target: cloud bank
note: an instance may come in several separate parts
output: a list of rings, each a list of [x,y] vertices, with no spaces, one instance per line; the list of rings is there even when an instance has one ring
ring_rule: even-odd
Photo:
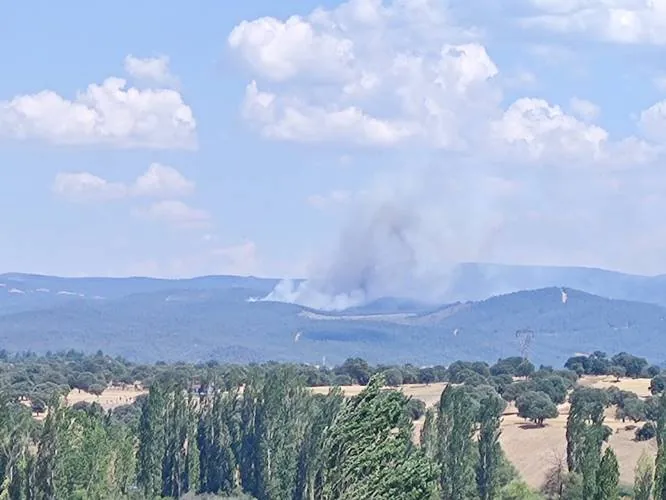
[[[228,37],[229,48],[253,71],[253,80],[248,83],[242,112],[247,124],[268,140],[399,151],[406,160],[403,172],[360,193],[342,189],[309,197],[308,203],[318,208],[346,206],[350,218],[336,245],[313,263],[310,280],[298,284],[283,282],[266,299],[293,302],[324,309],[341,309],[387,295],[436,300],[446,295],[455,263],[469,261],[545,264],[601,265],[609,268],[627,267],[626,246],[631,243],[633,253],[650,250],[631,262],[637,273],[657,263],[666,244],[666,233],[656,215],[666,207],[658,195],[666,177],[657,171],[666,141],[666,104],[663,100],[635,113],[635,133],[613,134],[598,122],[603,113],[598,104],[573,94],[563,105],[536,95],[515,95],[516,77],[506,74],[489,49],[483,29],[457,22],[452,10],[443,2],[427,0],[350,0],[336,7],[281,19],[267,17],[241,22]],[[528,32],[539,26],[568,37],[572,33],[611,43],[663,43],[656,30],[664,14],[658,7],[607,1],[554,3],[542,0],[531,0],[534,16],[513,19]],[[532,48],[544,58],[559,48],[542,45]]]

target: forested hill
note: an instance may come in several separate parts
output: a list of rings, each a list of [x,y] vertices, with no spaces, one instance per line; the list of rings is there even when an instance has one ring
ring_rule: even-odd
[[[85,278],[75,279],[13,274],[0,276],[0,344],[9,351],[54,351],[70,349],[117,354],[139,361],[177,360],[194,361],[213,359],[241,362],[268,360],[338,363],[350,356],[361,356],[373,362],[410,362],[422,365],[444,363],[458,359],[491,360],[520,353],[516,330],[532,330],[534,337],[529,353],[537,363],[560,364],[572,354],[597,350],[634,352],[659,362],[666,360],[665,325],[666,309],[657,303],[611,299],[567,288],[565,303],[560,286],[512,293],[477,301],[461,301],[442,306],[427,306],[413,302],[388,298],[354,310],[331,314],[283,303],[249,302],[249,298],[263,296],[275,286],[275,280],[221,276],[179,280]],[[638,283],[643,278],[618,275],[618,280],[631,279]],[[614,275],[604,273],[606,283]]]

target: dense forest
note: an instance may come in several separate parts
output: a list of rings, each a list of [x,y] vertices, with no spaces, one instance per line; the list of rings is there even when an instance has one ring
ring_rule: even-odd
[[[43,356],[0,354],[0,499],[86,499],[235,498],[319,500],[362,499],[528,500],[533,499],[603,500],[617,498],[666,499],[666,380],[660,368],[626,352],[610,357],[601,352],[570,358],[562,369],[535,365],[520,357],[501,359],[494,364],[458,361],[446,367],[370,366],[363,359],[350,359],[336,368],[271,363],[258,365],[184,364],[139,365],[99,353],[90,357],[74,351]],[[502,415],[508,402],[514,403],[519,415],[536,426],[546,425],[566,400],[570,403],[566,432],[566,461],[553,467],[540,491],[531,491],[505,457],[499,442]],[[614,404],[620,417],[643,424],[636,429],[636,440],[656,439],[658,450],[656,461],[644,457],[637,469],[634,487],[620,485],[617,456],[606,443],[612,431],[604,424],[604,410]],[[74,388],[100,394],[108,386],[125,384],[150,388],[147,394],[133,403],[106,412],[96,403],[79,403],[68,406],[64,396]],[[587,374],[651,378],[652,397],[644,399],[616,388],[604,390],[579,386],[579,376]],[[430,384],[441,380],[449,383],[432,409],[390,387],[408,383]],[[353,384],[366,386],[357,396],[345,398],[339,386]],[[308,386],[333,386],[327,394],[314,394]],[[415,419],[424,420],[420,435],[414,435]]]

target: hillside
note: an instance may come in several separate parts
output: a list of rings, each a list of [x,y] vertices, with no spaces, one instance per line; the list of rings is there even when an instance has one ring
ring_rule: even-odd
[[[141,361],[214,359],[242,362],[270,359],[338,363],[350,356],[361,356],[373,362],[447,363],[456,359],[492,359],[520,352],[515,330],[530,329],[536,332],[530,355],[537,363],[560,364],[573,353],[600,349],[615,352],[626,350],[658,362],[666,359],[666,346],[663,342],[666,312],[662,306],[643,302],[611,299],[567,288],[567,300],[564,304],[560,287],[517,292],[480,300],[427,308],[418,302],[386,298],[353,310],[330,314],[282,303],[247,300],[265,295],[277,282],[269,279],[215,276],[181,280],[85,278],[59,278],[15,274],[0,276],[0,341],[6,350],[43,352],[74,348],[93,352],[99,350]]]

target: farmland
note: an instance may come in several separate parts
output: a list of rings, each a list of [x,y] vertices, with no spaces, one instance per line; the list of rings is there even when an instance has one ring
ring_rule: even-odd
[[[501,444],[507,456],[530,486],[537,488],[543,483],[546,473],[557,461],[566,458],[566,445],[565,434],[569,403],[558,405],[559,414],[557,418],[548,420],[543,428],[536,427],[519,417],[513,404],[508,405],[504,413],[501,428]],[[642,453],[656,454],[656,445],[655,441],[638,442],[634,440],[634,430],[625,430],[628,425],[615,418],[615,407],[606,409],[605,423],[614,431],[608,443],[616,452],[620,466],[620,474],[621,482],[629,484],[633,481],[634,468]],[[640,397],[648,397],[650,379],[641,378],[637,379],[623,378],[617,383],[612,376],[583,376],[578,383],[583,386],[604,389],[615,387],[621,390],[634,392]],[[428,407],[435,405],[446,385],[445,383],[434,383],[429,385],[419,384],[406,384],[399,387],[405,395],[424,401]],[[355,385],[342,388],[346,396],[358,395],[364,386]],[[423,424],[423,417],[415,422],[415,434],[417,437]],[[324,394],[328,392],[329,387],[316,387],[313,392]]]
[[[564,459],[566,451],[565,433],[569,404],[558,405],[559,414],[557,418],[548,420],[543,428],[533,426],[517,415],[517,410],[513,404],[508,405],[504,413],[501,428],[501,442],[507,456],[530,486],[537,488],[542,484],[546,473],[558,460]],[[621,482],[632,483],[635,465],[643,452],[653,455],[657,454],[655,441],[635,442],[633,429],[627,430],[628,425],[615,418],[615,408],[607,408],[605,423],[614,431],[608,442],[616,452],[620,466]],[[145,389],[129,386],[125,388],[117,387],[108,387],[99,396],[75,389],[67,395],[67,405],[73,405],[79,402],[97,403],[107,411],[123,405],[131,404],[138,396],[148,393]],[[641,378],[637,379],[623,378],[618,382],[612,376],[584,376],[578,382],[583,386],[604,389],[611,387],[634,392],[640,397],[648,397],[650,379]],[[431,384],[403,384],[398,389],[408,396],[423,401],[430,408],[435,405],[446,386],[445,382]],[[349,397],[357,395],[366,387],[360,385],[342,386],[343,393]],[[312,388],[313,393],[327,394],[332,387],[324,386]],[[423,417],[415,422],[415,437],[419,435],[423,422]]]

